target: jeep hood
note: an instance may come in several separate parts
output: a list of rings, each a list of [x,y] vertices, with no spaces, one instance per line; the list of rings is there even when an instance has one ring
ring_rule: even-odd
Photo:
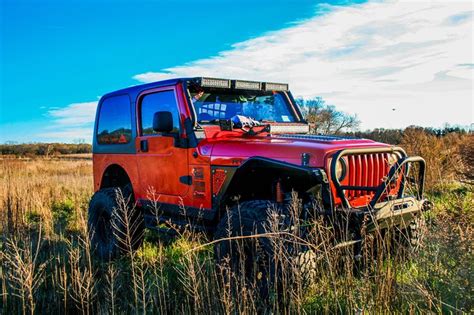
[[[231,165],[236,166],[241,164],[245,160],[251,157],[259,156],[286,162],[294,164],[301,165],[301,154],[306,153],[310,154],[309,167],[324,167],[326,158],[341,149],[353,148],[386,147],[389,145],[366,139],[357,139],[344,137],[312,135],[297,135],[293,134],[289,135],[281,134],[283,135],[271,135],[256,137],[236,137],[212,140],[206,144],[206,151],[210,151],[211,164],[216,165]]]

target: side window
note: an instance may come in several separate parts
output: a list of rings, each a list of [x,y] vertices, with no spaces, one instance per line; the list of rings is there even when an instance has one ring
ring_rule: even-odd
[[[97,142],[100,144],[125,144],[130,142],[131,138],[131,123],[130,104],[129,97],[125,95],[107,98],[101,103],[98,121],[97,134]]]
[[[141,102],[141,106],[140,111],[141,115],[140,119],[141,121],[141,125],[142,135],[149,135],[158,134],[153,129],[153,122],[154,114],[159,111],[167,111],[171,112],[173,119],[173,129],[172,133],[179,133],[179,117],[178,106],[174,91],[175,90],[169,90],[167,91],[159,92],[151,94],[144,96]]]

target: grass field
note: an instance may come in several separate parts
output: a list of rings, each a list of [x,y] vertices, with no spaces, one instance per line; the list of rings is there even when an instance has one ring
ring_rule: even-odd
[[[474,313],[474,197],[472,187],[452,181],[430,185],[429,197],[435,204],[434,209],[424,217],[422,248],[416,253],[401,253],[397,251],[373,252],[370,244],[381,241],[367,235],[364,259],[365,267],[355,271],[351,249],[333,247],[331,235],[332,231],[315,222],[315,234],[312,239],[317,255],[310,278],[298,281],[301,270],[284,259],[284,251],[278,259],[289,281],[282,283],[283,294],[272,296],[263,304],[244,278],[225,277],[214,267],[212,246],[200,246],[209,241],[205,235],[183,232],[170,239],[155,232],[147,232],[143,246],[138,251],[118,260],[102,263],[94,260],[89,253],[86,223],[88,202],[92,194],[92,162],[87,159],[10,159],[0,160],[0,250],[0,311],[4,314],[27,313],[162,313],[230,314],[243,313],[359,313],[364,312],[375,313],[398,312],[423,313],[427,312]]]

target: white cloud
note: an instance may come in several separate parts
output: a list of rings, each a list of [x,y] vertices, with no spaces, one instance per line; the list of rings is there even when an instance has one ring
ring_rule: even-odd
[[[386,2],[374,2],[346,7],[330,7],[329,13],[310,19],[288,28],[266,34],[260,37],[233,45],[231,50],[221,52],[217,56],[174,67],[157,72],[149,72],[133,76],[137,81],[148,82],[174,77],[199,76],[211,76],[289,82],[295,96],[312,97],[318,95],[324,96],[327,101],[348,112],[357,113],[362,121],[362,128],[387,127],[402,127],[412,124],[428,126],[441,126],[445,123],[468,125],[473,122],[473,10],[471,1],[390,1]]]
[[[92,102],[74,103],[62,108],[49,110],[48,113],[54,120],[55,124],[65,126],[78,126],[85,124],[90,123],[94,121],[97,105],[97,101]]]
[[[96,100],[91,102],[76,103],[70,104],[63,108],[58,108],[50,109],[47,114],[51,119],[51,125],[47,126],[38,136],[42,138],[49,139],[48,141],[57,141],[70,142],[79,139],[83,139],[87,142],[91,142],[93,125],[95,119],[95,115],[98,102]]]

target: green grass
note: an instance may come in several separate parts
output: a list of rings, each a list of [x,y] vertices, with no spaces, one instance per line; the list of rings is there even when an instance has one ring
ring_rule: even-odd
[[[0,244],[0,314],[29,313],[34,305],[36,313],[141,313],[197,313],[201,314],[230,313],[234,314],[262,312],[262,303],[255,292],[238,284],[242,279],[232,279],[232,290],[227,291],[216,271],[213,259],[213,246],[207,246],[193,250],[208,241],[204,235],[186,232],[170,237],[154,231],[147,231],[144,244],[132,257],[125,257],[109,262],[100,262],[90,257],[87,246],[86,211],[91,191],[85,188],[90,186],[90,174],[81,179],[76,175],[58,180],[56,175],[45,178],[36,174],[34,170],[28,170],[28,177],[38,190],[29,195],[30,184],[21,177],[11,183],[9,190],[3,190],[3,208],[12,210],[0,212],[1,239]],[[458,183],[434,187],[426,196],[435,203],[433,210],[426,214],[426,231],[421,250],[403,261],[396,254],[363,258],[370,262],[365,269],[353,271],[351,251],[342,250],[322,252],[315,266],[316,278],[311,284],[296,283],[300,290],[286,285],[283,292],[290,295],[289,304],[274,300],[270,301],[273,313],[415,313],[474,313],[474,195],[472,187]],[[32,289],[30,297],[27,293],[28,281],[14,278],[16,269],[39,271],[44,268],[38,283]],[[57,174],[56,165],[46,164],[41,167],[51,167],[50,174]],[[66,174],[71,164],[65,164],[61,174]],[[38,248],[37,261],[33,260]],[[17,173],[25,168],[18,166]]]

